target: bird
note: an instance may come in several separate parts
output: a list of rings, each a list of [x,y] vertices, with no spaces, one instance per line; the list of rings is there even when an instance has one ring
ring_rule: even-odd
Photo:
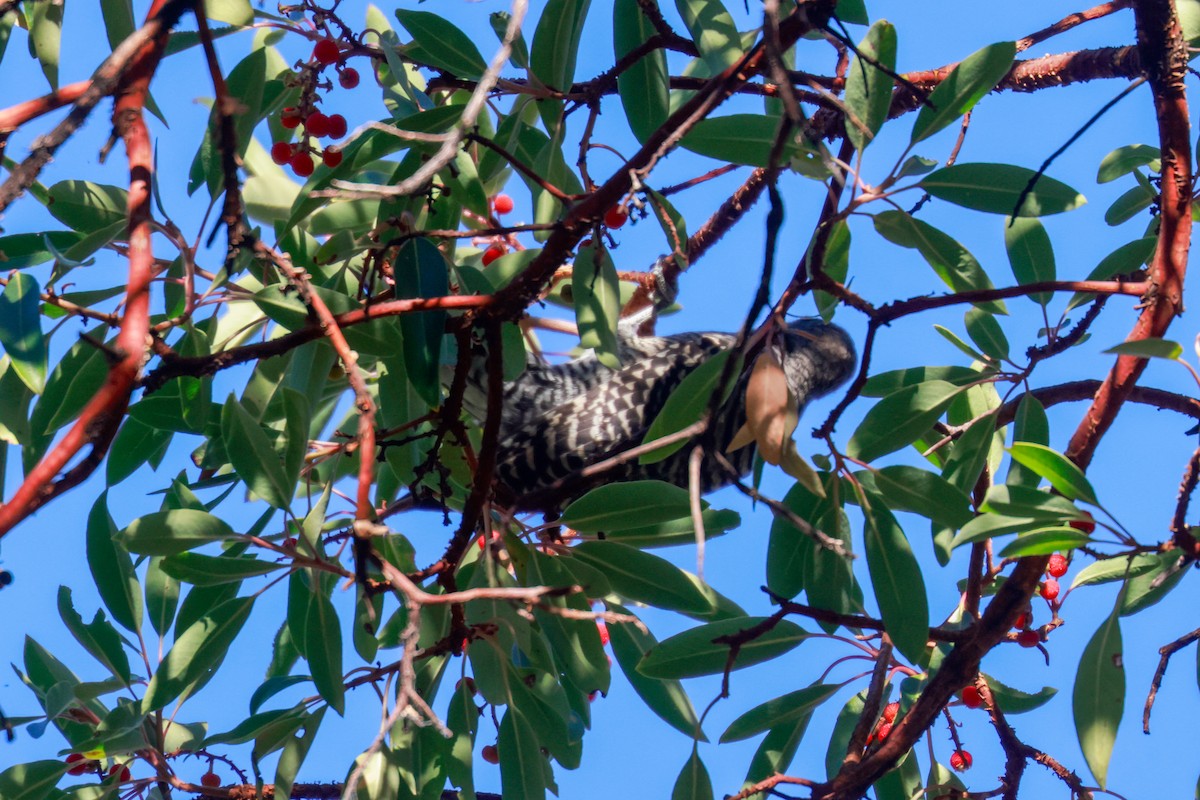
[[[688,447],[656,463],[642,464],[635,457],[591,476],[580,476],[580,471],[639,445],[672,392],[703,362],[734,346],[737,336],[721,332],[691,332],[666,336],[622,335],[619,350],[621,368],[606,367],[593,354],[559,365],[532,364],[517,380],[506,383],[495,467],[495,496],[503,506],[516,510],[553,512],[594,486],[607,482],[650,479],[688,486]],[[790,322],[768,344],[782,369],[799,414],[810,400],[829,394],[849,378],[858,361],[852,338],[838,325],[807,318]],[[742,377],[717,415],[714,428],[718,447],[723,451],[746,421],[746,376]],[[709,460],[702,466],[700,491],[708,492],[732,481],[728,472]],[[744,476],[753,466],[753,448],[744,447],[728,455],[734,470]]]

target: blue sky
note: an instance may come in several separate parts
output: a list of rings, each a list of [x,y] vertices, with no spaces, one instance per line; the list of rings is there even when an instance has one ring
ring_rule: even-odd
[[[1141,707],[1161,646],[1195,626],[1178,609],[1196,607],[1195,582],[1186,580],[1164,603],[1124,622],[1128,698],[1108,784],[1127,798],[1144,794],[1150,768],[1156,794],[1177,798],[1193,790],[1196,779],[1192,731],[1196,696],[1195,650],[1180,652],[1160,691],[1152,738],[1140,734]],[[22,638],[30,633],[88,679],[101,677],[56,618],[54,599],[59,583],[69,585],[85,618],[99,605],[82,552],[83,519],[101,485],[94,480],[47,507],[3,540],[0,561],[17,579],[0,593],[0,657],[19,663]],[[664,797],[689,753],[691,743],[646,711],[619,675],[608,698],[597,700],[580,770],[555,770],[563,798]],[[1191,424],[1169,413],[1130,405],[1101,445],[1090,476],[1106,506],[1144,543],[1165,537],[1182,468],[1197,442],[1183,435]],[[1103,223],[1103,212],[1131,183],[1095,184],[1095,171],[1102,156],[1120,145],[1157,142],[1149,93],[1143,88],[1121,102],[1049,170],[1090,200],[1080,211],[1046,219],[1062,278],[1082,278],[1110,251],[1141,234],[1145,216],[1113,229]],[[1004,646],[986,658],[984,670],[1027,692],[1057,685],[1060,695],[1039,712],[1011,719],[1021,737],[1086,775],[1071,721],[1070,690],[1078,654],[1115,601],[1115,585],[1073,594],[1062,610],[1067,623],[1051,638],[1049,667],[1036,651]],[[989,95],[978,107],[959,161],[995,161],[1035,168],[1126,84],[1098,81],[1034,94]],[[873,17],[892,20],[899,32],[899,70],[930,68],[954,61],[993,41],[1017,38],[1080,9],[1068,3],[1009,4],[995,13],[964,2],[867,2]],[[166,61],[152,88],[172,127],[151,120],[166,208],[191,239],[204,210],[201,194],[188,199],[182,189],[208,114],[195,100],[212,94],[196,50]],[[683,276],[680,298],[684,311],[661,321],[660,332],[732,328],[743,319],[763,257],[762,207]],[[742,513],[743,528],[710,544],[706,562],[707,580],[755,614],[769,611],[760,592],[770,515],[728,490],[710,497],[713,505]],[[180,716],[206,718],[219,731],[239,720],[265,666],[283,598],[278,592],[262,598],[223,675]],[[853,289],[875,301],[941,291],[941,285],[917,255],[877,239],[867,218],[851,220]],[[735,674],[732,697],[713,710],[705,729],[713,741],[731,720],[763,700],[808,684],[847,649],[833,642],[811,641],[774,663]],[[880,368],[966,362],[932,327],[936,322],[962,334],[962,308],[903,319],[881,335],[873,360]],[[362,690],[349,699],[345,720],[328,719],[300,780],[339,780],[351,759],[369,743],[377,724],[377,702]],[[1135,319],[1134,299],[1116,297],[1088,343],[1038,369],[1035,385],[1103,375],[1111,359],[1100,351],[1122,340]],[[1003,286],[1012,283],[1003,246],[1003,220],[934,202],[922,217],[960,239]],[[108,132],[106,104],[42,176],[46,183],[71,176],[121,185],[127,179],[119,146],[103,166],[96,155]],[[778,260],[778,292],[809,239],[822,197],[817,183],[790,176],[783,187],[788,212]],[[82,3],[67,8],[62,82],[85,78],[104,56],[98,11]],[[119,525],[158,507],[152,492],[183,464],[191,443],[175,444],[160,475],[143,470],[113,495],[110,505]],[[989,790],[1002,770],[1000,751],[981,711],[955,714],[977,765],[966,777],[971,789]],[[1125,11],[1037,46],[1025,56],[1132,41],[1132,12]],[[660,229],[650,220],[620,230],[614,256],[620,269],[644,269],[665,248]],[[737,791],[757,741],[700,748],[719,794]],[[822,777],[825,745],[835,712],[859,684],[818,711],[790,773]],[[24,53],[24,34],[17,31],[2,65],[10,103],[42,93],[46,82]],[[424,8],[461,20],[488,58],[495,43],[485,14],[507,7],[496,0],[448,1]],[[591,76],[612,62],[607,4],[594,4],[578,75]],[[879,180],[908,140],[911,118],[890,123],[866,157],[864,181]],[[744,177],[745,169],[679,197],[677,203],[695,228]],[[934,619],[950,614],[958,598],[953,582],[965,573],[965,556],[958,553],[946,569],[932,568],[926,578]],[[366,79],[358,90],[333,92],[327,103],[355,125],[383,115],[373,83]],[[432,517],[396,518],[393,525],[416,543],[420,563],[439,554],[446,534]],[[1017,354],[1033,343],[1041,321],[1035,304],[1017,299],[1003,324]],[[0,766],[52,755],[62,745],[50,736],[36,741],[20,730],[15,744],[0,743]],[[58,227],[31,198],[24,198],[0,222],[9,234]],[[625,153],[633,152],[616,97],[606,99],[598,135]],[[1195,383],[1176,365],[1155,363],[1142,383],[1194,395]],[[666,186],[708,168],[683,152],[671,155],[653,176],[656,186]],[[0,679],[0,705],[9,716],[32,713],[36,704],[12,674]],[[1086,406],[1073,403],[1050,409],[1052,445],[1062,450]],[[812,404],[796,435],[802,453],[816,451],[807,433],[831,408],[837,396]],[[687,619],[646,609],[643,616],[660,639],[692,625]],[[102,255],[79,279],[103,284],[125,269],[119,258]],[[1028,798],[1066,791],[1031,764],[1024,787]],[[928,537],[918,519],[901,518],[922,563],[933,564]],[[920,145],[920,155],[944,160],[957,133],[955,127]],[[219,48],[226,71],[249,50],[249,36],[223,39]],[[718,680],[700,679],[686,684],[698,709],[716,696]],[[870,402],[859,401],[841,422],[836,439],[844,445]],[[514,221],[531,217],[528,194],[513,180]],[[41,124],[12,137],[7,155],[20,158]],[[1186,316],[1171,331],[1189,353],[1196,325]],[[499,790],[498,769],[479,763],[477,787]],[[759,10],[730,2],[740,28],[753,27]],[[838,319],[860,342],[865,324],[851,312],[839,311]],[[932,729],[935,751],[944,762],[951,750],[944,727]],[[247,372],[235,369],[221,378],[216,397],[237,386]],[[668,554],[682,567],[695,569],[694,550],[681,547]],[[780,497],[790,484],[784,475],[768,475],[765,490]],[[805,51],[815,72],[826,70],[827,52],[811,46]],[[593,155],[593,176],[618,167],[615,157]],[[9,458],[6,495],[20,482],[15,452]],[[345,19],[361,23],[363,3],[345,2]],[[75,338],[71,322],[54,339],[59,352]],[[756,110],[759,101],[738,99],[721,112]],[[307,45],[284,42],[288,59],[306,56]],[[208,265],[220,261],[221,241],[199,256]],[[911,451],[890,456],[880,463],[919,463]],[[833,673],[844,680],[862,668],[851,663]],[[812,301],[802,299],[795,310],[809,314]],[[479,744],[493,741],[485,723]]]

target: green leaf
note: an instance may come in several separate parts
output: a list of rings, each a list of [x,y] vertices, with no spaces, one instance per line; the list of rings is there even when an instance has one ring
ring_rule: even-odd
[[[741,38],[733,18],[720,0],[676,0],[676,8],[693,39],[711,75],[717,75],[736,62],[742,55]]]
[[[173,437],[173,431],[152,427],[130,416],[125,419],[109,451],[106,467],[105,480],[107,486],[111,487],[123,482],[139,468],[148,462],[157,465]]]
[[[665,122],[669,114],[668,99],[669,87],[666,54],[661,48],[644,55],[617,77],[617,89],[631,130],[639,142],[644,143],[650,135]],[[636,0],[615,0],[613,7],[613,29],[615,57],[619,60],[657,34]]]
[[[989,370],[982,370],[970,367],[956,366],[922,366],[885,372],[869,377],[862,390],[862,395],[870,397],[883,397],[905,387],[936,380],[944,381],[961,386],[978,382],[993,373]]]
[[[677,778],[672,791],[671,800],[713,800],[714,795],[710,776],[698,752],[698,748],[693,747],[692,753]]]
[[[165,635],[170,629],[177,609],[180,591],[180,583],[166,573],[162,568],[163,555],[150,558],[146,572],[145,581],[146,608],[153,628],[160,637]]]
[[[117,539],[128,551],[142,555],[170,555],[186,551],[209,543],[237,538],[237,534],[222,520],[209,513],[192,509],[177,509],[148,514],[136,519],[117,535]]]
[[[440,362],[442,338],[444,334],[446,313],[440,310],[403,314],[400,319],[407,376],[420,397],[432,406],[440,403]],[[404,244],[397,253],[393,269],[396,277],[397,296],[403,299],[443,297],[449,293],[449,281],[446,261],[443,255],[429,239],[419,238]]]
[[[1057,521],[1082,520],[1088,518],[1070,500],[1033,487],[1001,484],[990,486],[980,507],[982,511],[1016,517]]]
[[[534,32],[530,60],[531,74],[545,86],[562,91],[570,90],[574,77],[580,42],[586,17],[591,0],[548,0]]]
[[[877,232],[889,241],[900,246],[917,250],[944,283],[956,292],[993,289],[992,282],[976,258],[953,238],[921,220],[901,211],[886,211],[875,215],[872,220]],[[982,308],[1005,314],[1003,302],[981,304]]]
[[[59,74],[61,39],[65,2],[26,2],[24,6],[29,35],[29,53],[37,59],[53,91],[59,89]]]
[[[530,800],[537,800],[545,797],[546,784],[545,780],[546,760],[539,747],[536,733],[525,710],[515,705],[509,705],[500,723],[497,747],[500,759],[502,796]]]
[[[280,569],[287,568],[287,564],[247,557],[209,556],[195,553],[185,552],[167,556],[162,562],[161,567],[165,573],[180,581],[196,585],[213,585],[242,580],[267,574]]]
[[[47,209],[57,219],[72,229],[86,233],[125,222],[128,192],[120,187],[77,180],[65,180],[53,184],[48,191]],[[52,5],[47,3],[38,5]]]
[[[1119,605],[1121,616],[1129,616],[1140,612],[1156,604],[1177,586],[1187,572],[1181,559],[1182,552],[1178,549],[1173,549],[1164,553],[1155,554],[1158,561],[1157,567],[1129,579],[1125,585],[1123,599]],[[1193,535],[1200,533],[1196,528],[1189,528]]]
[[[641,674],[654,678],[686,678],[723,673],[729,661],[730,645],[713,641],[718,638],[737,634],[764,622],[766,617],[740,617],[711,623],[680,633],[665,640],[649,651],[638,667]],[[793,649],[809,636],[799,625],[783,619],[767,632],[742,646],[731,669],[738,669],[772,659]]]
[[[295,483],[289,482],[280,458],[262,427],[231,394],[224,403],[221,418],[221,431],[227,457],[237,476],[243,480],[250,491],[276,508],[289,509]]]
[[[1119,275],[1131,274],[1141,268],[1153,254],[1157,243],[1156,237],[1145,237],[1122,245],[1107,256],[1097,265],[1085,280],[1107,280]],[[1064,313],[1076,307],[1092,301],[1097,296],[1089,293],[1075,293],[1067,303]]]
[[[1100,506],[1093,489],[1083,472],[1071,461],[1064,456],[1044,445],[1022,442],[1016,442],[1008,449],[1014,459],[1049,481],[1054,488],[1065,496],[1073,500],[1081,500],[1096,506]]]
[[[117,529],[107,509],[107,492],[103,492],[97,499],[88,515],[86,534],[86,552],[89,568],[101,598],[116,622],[134,633],[140,632],[143,614],[141,591],[131,558],[126,550],[114,539]]]
[[[1107,349],[1103,352],[1120,355],[1133,356],[1141,358],[1158,358],[1178,361],[1183,352],[1182,345],[1176,342],[1159,338],[1148,338],[1139,340],[1127,341]]]
[[[326,710],[322,708],[305,717],[303,734],[289,737],[284,747],[277,765],[274,781],[275,791],[282,797],[291,797],[295,777],[309,752],[324,716]]]
[[[345,686],[343,680],[343,664],[341,627],[331,600],[322,592],[315,592],[312,597],[307,616],[305,640],[308,644],[306,655],[318,692],[340,716],[344,713],[345,699]]]
[[[1094,562],[1077,573],[1070,586],[1070,590],[1082,586],[1105,583],[1143,575],[1154,570],[1161,565],[1159,554],[1140,553],[1129,557],[1120,556]]]
[[[772,592],[789,599],[798,595],[805,587],[809,559],[813,557],[814,543],[808,536],[799,530],[784,515],[775,515],[770,532],[766,565],[767,586]],[[824,526],[835,510],[828,497],[820,497],[798,482],[788,491],[783,500],[784,505],[799,517],[819,527]]]
[[[770,156],[781,130],[781,118],[756,114],[733,114],[719,117],[709,117],[698,122],[680,141],[681,146],[698,154],[721,161],[767,168],[770,163]],[[781,158],[785,161],[805,151],[794,131],[782,149]]]
[[[914,663],[922,663],[928,638],[929,620],[928,601],[921,569],[901,527],[885,506],[881,497],[868,495],[870,508],[864,509],[866,522],[864,533],[866,557],[876,601],[890,637],[902,655]]]
[[[233,599],[212,608],[180,634],[151,679],[142,701],[142,712],[148,713],[162,708],[178,697],[194,683],[219,666],[248,617],[254,602],[253,596]]]
[[[1088,544],[1091,539],[1089,535],[1068,527],[1058,527],[1035,530],[1021,535],[1002,549],[999,554],[1003,558],[1015,558],[1036,555],[1047,555],[1057,552],[1068,551]]]
[[[97,611],[91,623],[86,623],[73,606],[71,588],[60,585],[57,596],[57,605],[60,617],[73,636],[94,658],[128,687],[131,675],[128,657],[124,651],[120,636],[112,625],[106,619],[102,611]]]
[[[0,773],[0,796],[8,800],[42,800],[53,797],[54,787],[66,772],[68,766],[63,760],[41,760],[11,766]],[[36,5],[51,5],[48,3],[39,3]]]
[[[572,556],[601,571],[608,580],[616,593],[636,602],[685,613],[706,614],[714,610],[712,599],[699,590],[682,570],[664,559],[627,545],[608,541],[582,542],[570,550]]]
[[[567,507],[558,521],[563,525],[584,532],[594,532],[611,529],[626,529],[679,519],[690,515],[690,496],[686,489],[662,481],[645,480],[607,484],[593,489]]]
[[[423,11],[396,9],[395,15],[400,23],[413,37],[413,42],[405,47],[405,54],[420,62],[425,63],[461,79],[478,80],[487,69],[487,64],[469,36],[453,24],[438,15]]]
[[[923,469],[904,465],[892,465],[873,473],[876,487],[892,509],[910,511],[926,517],[936,524],[953,529],[959,529],[973,518],[970,498],[962,491],[938,475]]]
[[[1158,198],[1158,194],[1150,188],[1139,183],[1125,192],[1112,203],[1106,211],[1104,217],[1105,222],[1111,226],[1117,226],[1136,216],[1155,203]]]
[[[894,82],[892,75],[877,67],[875,63],[881,64],[894,74],[896,65],[897,37],[895,27],[885,20],[880,20],[872,25],[863,41],[858,44],[858,51],[871,60],[858,56],[852,61],[846,76],[845,102],[848,109],[867,130],[863,130],[848,117],[845,121],[846,135],[858,150],[863,150],[876,135],[886,120],[892,97]]]
[[[944,381],[935,380],[902,388],[886,396],[870,409],[852,436],[847,446],[847,453],[853,458],[868,462],[906,446],[925,433],[964,388]]]
[[[793,723],[800,719],[809,717],[815,709],[836,693],[842,687],[838,684],[815,683],[803,689],[791,692],[763,703],[738,717],[719,738],[721,743],[740,741],[772,728]]]
[[[611,623],[607,625],[614,656],[633,688],[650,709],[668,724],[688,736],[701,741],[708,741],[702,730],[693,704],[679,681],[649,678],[636,669],[639,663],[659,642],[650,632],[641,630],[635,623]],[[616,613],[633,616],[629,610],[615,603],[608,603],[609,609]]]
[[[643,443],[648,443],[681,430],[698,421],[707,409],[731,352],[723,351],[705,361],[687,375],[668,397],[643,438]],[[687,444],[686,439],[656,449],[639,457],[639,464],[652,464],[664,460]],[[731,381],[726,391],[726,399],[732,390],[735,382]],[[734,375],[740,374],[740,370],[734,370]]]
[[[32,392],[39,394],[45,389],[47,372],[47,347],[40,325],[40,288],[37,280],[22,272],[11,273],[0,299],[0,347],[11,359],[11,364],[16,373]]]
[[[985,678],[996,702],[1004,713],[1009,714],[1023,713],[1037,709],[1049,702],[1059,692],[1056,688],[1047,686],[1042,688],[1039,692],[1031,694],[1006,685],[991,675],[984,674]]]
[[[1161,152],[1159,148],[1143,144],[1134,144],[1117,148],[1106,155],[1099,166],[1096,181],[1100,183],[1107,183],[1131,172],[1142,166],[1148,166],[1154,172],[1161,172]]]
[[[1049,442],[1049,423],[1044,407],[1031,392],[1021,396],[1014,419],[1013,442],[1028,442],[1045,445]],[[1040,481],[1040,476],[1016,461],[1011,461],[1006,481],[1009,485],[1035,488]]]
[[[1101,789],[1105,788],[1109,762],[1125,704],[1125,674],[1123,668],[1123,648],[1118,612],[1115,608],[1113,613],[1103,622],[1086,646],[1080,659],[1073,694],[1073,713],[1079,743],[1091,772]]]
[[[743,787],[756,784],[760,781],[779,773],[784,773],[795,757],[811,719],[811,715],[800,717],[793,722],[771,729],[760,743],[748,768]]]
[[[620,292],[616,267],[607,248],[581,247],[578,252],[573,265],[571,288],[581,348],[594,350],[597,358],[607,366],[617,370],[621,366],[618,352],[617,327],[621,307]]]
[[[976,517],[961,528],[950,544],[950,549],[1011,533],[1038,529],[1045,526],[1045,521],[1023,517],[1014,517],[986,512]]]
[[[615,541],[643,549],[695,543],[695,526],[692,518],[690,514],[672,520],[634,527],[606,530],[605,535],[607,540]],[[705,508],[700,514],[706,538],[710,539],[724,534],[740,526],[741,522],[740,514],[728,509]]]
[[[969,308],[965,314],[965,327],[972,341],[986,354],[996,361],[1007,360],[1009,355],[1009,343],[1000,325],[991,313],[978,308]]]
[[[932,173],[921,180],[919,185],[934,197],[968,208],[991,213],[1029,217],[1045,216],[1070,211],[1083,205],[1087,201],[1080,193],[1063,183],[1023,167],[1006,164],[980,163],[958,163]],[[1025,191],[1036,175],[1037,179],[1030,191]],[[1018,199],[1022,205],[1017,208]]]
[[[920,108],[913,128],[910,145],[914,145],[948,126],[973,108],[976,103],[996,86],[1011,68],[1016,54],[1016,47],[1014,42],[1000,42],[985,47],[969,56],[957,65],[929,96],[928,103]]]
[[[523,34],[519,29],[517,35],[511,45],[510,62],[519,69],[528,69],[529,63],[529,51]],[[507,31],[512,15],[506,11],[496,11],[489,14],[489,22],[497,38],[502,41]]]
[[[84,237],[73,231],[50,231],[41,233],[26,233],[0,236],[0,256],[3,256],[3,265],[6,270],[18,270],[50,261],[56,258],[56,254],[64,253],[80,242]],[[63,296],[71,297],[69,293]]]
[[[136,27],[131,0],[101,0],[100,4],[103,15],[108,44],[111,50],[115,50],[122,41],[135,31]]]
[[[1005,244],[1013,274],[1019,285],[1056,280],[1056,266],[1051,241],[1043,225],[1038,219],[1030,217],[1006,217],[1004,230]],[[1043,306],[1047,305],[1053,295],[1049,292],[1030,294],[1029,299]]]

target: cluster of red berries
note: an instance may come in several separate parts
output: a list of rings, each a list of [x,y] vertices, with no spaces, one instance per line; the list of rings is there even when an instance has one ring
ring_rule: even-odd
[[[275,142],[271,149],[272,160],[279,165],[289,165],[296,176],[309,177],[315,169],[314,152],[318,155],[327,167],[334,168],[343,161],[343,153],[330,145],[319,151],[309,145],[309,140],[329,137],[340,140],[348,133],[348,123],[341,114],[326,115],[312,107],[312,86],[302,96],[300,106],[285,107],[280,114],[280,124],[287,129],[294,129],[303,124],[304,134],[299,143]],[[340,47],[334,39],[327,38],[317,41],[311,58],[318,66],[304,74],[313,74],[341,61],[342,56]],[[352,89],[358,86],[360,81],[359,73],[352,68],[339,65],[338,81],[343,89]]]
[[[101,766],[99,761],[92,759],[81,753],[71,753],[65,759],[65,763],[69,765],[67,774],[77,776],[88,773],[100,771]],[[131,773],[127,765],[114,763],[103,775],[104,779],[117,783],[124,783],[131,780]]]
[[[883,742],[890,734],[900,709],[900,702],[891,702],[885,706],[882,713],[873,730],[869,735],[867,741],[868,745],[878,742]]]
[[[1068,569],[1067,559],[1062,555],[1057,553],[1050,556],[1046,572],[1050,577],[1041,583],[1040,588],[1041,595],[1047,602],[1054,603],[1060,594],[1060,585],[1056,579],[1065,575]]]
[[[508,214],[514,209],[515,205],[511,196],[502,193],[494,196],[490,201],[490,205],[494,214],[498,216]],[[502,244],[496,243],[487,247],[481,257],[482,266],[486,267],[506,253],[506,249]]]

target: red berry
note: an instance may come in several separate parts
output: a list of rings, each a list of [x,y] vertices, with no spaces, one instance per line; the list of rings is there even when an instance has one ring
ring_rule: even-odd
[[[494,245],[486,249],[482,256],[481,260],[483,266],[487,266],[505,253],[501,247]]]
[[[1022,647],[1029,648],[1037,647],[1041,641],[1040,635],[1037,630],[1028,629],[1020,632],[1017,636],[1017,641]]]
[[[604,217],[604,224],[611,229],[617,229],[623,226],[628,219],[628,213],[623,207],[615,206],[607,211]]]
[[[950,767],[956,771],[962,772],[971,768],[973,761],[971,754],[965,750],[957,750],[950,756]]]
[[[286,164],[291,160],[293,153],[293,148],[291,144],[286,142],[277,142],[272,145],[270,152],[273,162],[278,165],[282,165]]]
[[[71,753],[66,757],[65,762],[74,765],[67,770],[68,774],[78,776],[86,773],[93,768],[93,762],[81,753]]]
[[[215,788],[221,786],[221,780],[215,773],[210,770],[201,777],[200,782],[202,786],[209,788]]]
[[[469,676],[461,679],[456,683],[455,690],[465,687],[470,695],[474,696],[477,692],[476,685],[473,679]]]
[[[289,129],[294,129],[301,123],[301,115],[299,109],[295,107],[286,107],[281,111],[280,122],[283,127]]]
[[[899,702],[891,702],[883,709],[882,718],[884,721],[889,723],[894,722],[898,714],[900,707]]]
[[[588,693],[588,702],[594,702],[597,697],[598,697],[599,693],[598,691],[593,691]]]
[[[877,728],[875,732],[875,739],[880,742],[884,741],[890,734],[893,728],[893,724],[890,722],[882,722]]]
[[[1050,556],[1047,568],[1047,573],[1054,578],[1062,577],[1068,570],[1068,563],[1066,558],[1062,554],[1055,553]]]
[[[320,112],[314,112],[305,119],[305,127],[308,134],[318,138],[324,137],[330,134],[330,118]]]
[[[1029,618],[1027,612],[1023,612],[1014,620],[1013,627],[1015,629],[1023,629],[1027,626]]]
[[[502,215],[510,213],[514,207],[514,202],[510,196],[506,194],[499,194],[494,197],[492,203],[494,211],[497,215]]]
[[[962,700],[965,707],[972,709],[976,709],[982,706],[983,701],[978,689],[972,685],[964,688],[962,692]]]
[[[1093,533],[1096,527],[1093,516],[1087,511],[1080,512],[1087,518],[1068,521],[1069,526],[1087,534]]]
[[[344,156],[342,151],[331,147],[326,147],[322,154],[322,159],[325,165],[330,168],[337,167],[342,161]]]
[[[332,39],[326,39],[319,40],[314,47],[313,56],[320,64],[325,65],[333,64],[339,60],[341,53],[338,44]]]
[[[347,135],[348,129],[348,125],[346,119],[341,114],[335,114],[328,117],[328,135],[333,138],[340,139]]]
[[[485,745],[481,751],[481,756],[485,762],[493,764],[499,764],[499,756],[497,747],[494,745]]]
[[[1058,597],[1060,589],[1059,582],[1053,579],[1049,579],[1041,584],[1041,593],[1044,599],[1048,601],[1053,601]]]
[[[607,646],[610,641],[610,635],[605,624],[597,623],[598,631],[602,645],[603,646]]]
[[[295,174],[301,177],[308,177],[314,172],[315,165],[310,154],[306,152],[299,152],[292,157],[290,164]]]
[[[356,88],[360,82],[360,77],[358,71],[353,68],[347,67],[339,73],[338,80],[341,87],[348,90]]]
[[[116,775],[115,782],[122,783],[129,781],[131,778],[130,770],[127,766],[119,764],[113,764],[109,769],[107,773],[109,779]]]
[[[298,545],[298,540],[294,537],[287,537],[282,541],[281,546],[285,548],[294,548]]]

